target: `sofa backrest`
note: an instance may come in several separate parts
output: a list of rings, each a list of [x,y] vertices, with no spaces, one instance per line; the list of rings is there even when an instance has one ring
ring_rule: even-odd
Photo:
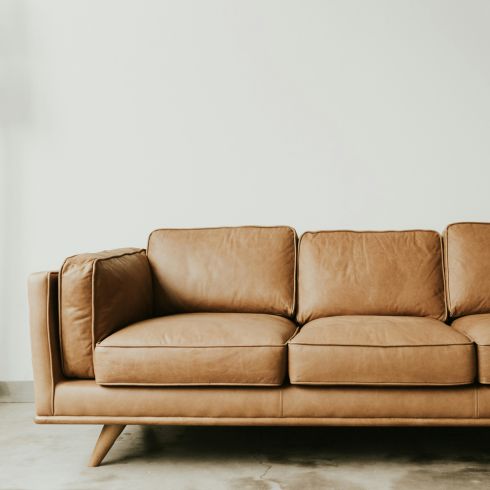
[[[490,313],[490,223],[455,223],[448,226],[444,233],[446,278],[447,286],[447,299],[450,316],[457,317],[469,314]]]
[[[446,319],[441,236],[435,231],[414,230],[410,231],[367,232],[335,231],[306,232],[301,238],[299,246],[298,269],[298,294],[297,319],[300,324],[322,317],[341,315],[399,315],[432,317],[438,319]]]
[[[292,316],[294,311],[295,293],[296,247],[297,238],[295,230],[288,227],[250,227],[191,229],[160,229],[152,232],[149,238],[147,253],[153,275],[155,310],[156,315],[187,312],[250,312]]]

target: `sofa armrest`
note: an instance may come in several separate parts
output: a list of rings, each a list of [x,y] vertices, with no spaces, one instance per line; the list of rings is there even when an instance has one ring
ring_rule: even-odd
[[[28,281],[28,292],[32,359],[34,379],[36,415],[54,415],[54,393],[55,385],[63,378],[61,368],[58,332],[58,272],[38,272],[30,275]]]
[[[146,319],[153,314],[153,291],[151,269],[144,249],[127,248],[94,253],[77,255],[66,259],[60,271],[59,292],[61,357],[63,373],[68,377],[87,378],[94,378],[93,353],[96,343],[119,329],[132,323]]]

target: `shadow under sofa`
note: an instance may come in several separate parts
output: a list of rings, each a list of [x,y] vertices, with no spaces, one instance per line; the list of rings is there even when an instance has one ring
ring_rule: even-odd
[[[442,238],[437,232],[421,230],[386,232],[325,231],[303,233],[299,245],[295,231],[288,227],[246,227],[203,229],[157,230],[150,235],[147,250],[125,249],[68,257],[59,272],[35,273],[28,280],[37,423],[105,424],[89,465],[98,466],[126,424],[195,425],[490,425],[490,351],[490,233],[490,224],[460,223],[448,226]]]

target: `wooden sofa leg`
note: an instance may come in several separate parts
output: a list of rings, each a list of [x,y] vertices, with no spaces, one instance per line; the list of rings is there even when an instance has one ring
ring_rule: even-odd
[[[109,451],[113,445],[115,441],[125,428],[125,425],[104,425],[102,429],[88,464],[89,467],[95,467],[99,466],[102,461]]]

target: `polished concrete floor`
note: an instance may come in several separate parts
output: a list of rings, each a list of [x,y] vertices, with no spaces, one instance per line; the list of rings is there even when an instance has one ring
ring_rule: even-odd
[[[36,425],[32,423],[33,405],[28,403],[0,403],[0,490],[21,490],[162,489],[294,490],[323,489],[355,490],[362,489],[418,489],[455,490],[479,488],[490,489],[490,429],[472,428],[465,429],[361,428],[293,428],[127,427],[100,468],[89,468],[85,465],[99,432],[99,427],[89,426]]]

